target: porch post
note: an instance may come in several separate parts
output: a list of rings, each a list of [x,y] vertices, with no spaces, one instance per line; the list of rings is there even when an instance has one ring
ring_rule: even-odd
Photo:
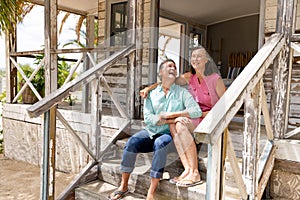
[[[94,43],[95,35],[94,36],[95,21],[94,23],[95,17],[92,15],[88,15],[86,18],[86,30],[87,34],[86,43],[87,45],[85,46],[93,48],[94,47]],[[87,113],[88,113],[89,109],[89,100],[90,88],[90,84],[87,84],[83,86],[82,91],[82,112]],[[91,68],[91,63],[89,59],[86,59],[86,61],[83,66],[84,69],[83,70],[85,71]],[[88,57],[86,53],[85,52],[85,56]]]
[[[48,199],[53,200],[55,197],[55,164],[56,142],[56,107],[53,107],[44,114],[44,134],[43,138],[44,142],[43,153],[42,184],[41,195],[43,200]],[[45,63],[44,67],[45,71],[45,95],[49,95],[49,94],[57,89],[57,55],[50,52],[57,50],[57,0],[45,0],[44,10],[45,32]]]
[[[11,103],[16,95],[17,93],[17,68],[13,66],[13,65],[10,59],[10,53],[12,52],[16,52],[17,50],[17,43],[16,24],[14,24],[13,27],[13,31],[9,32],[5,32],[6,60],[6,101],[7,103]]]
[[[256,199],[258,184],[258,176],[257,178],[259,151],[260,129],[261,101],[261,94],[260,83],[258,83],[255,89],[249,96],[245,101],[244,106],[245,104],[245,113],[243,139],[244,146],[243,152],[243,156],[242,171],[245,182],[249,200],[253,200]]]
[[[150,17],[151,15],[150,23],[149,50],[149,68],[148,73],[149,71],[148,78],[148,83],[155,83],[157,80],[157,72],[158,52],[158,44],[159,24],[159,16],[160,4],[160,0],[151,0],[151,8],[150,13],[151,11]]]
[[[274,136],[278,138],[283,138],[287,130],[288,126],[289,101],[291,76],[292,64],[290,61],[292,58],[290,54],[290,45],[292,32],[294,25],[293,19],[294,17],[294,0],[278,0],[278,7],[277,18],[276,33],[283,33],[286,41],[286,45],[278,58],[274,63],[272,83],[273,89],[273,93],[271,97],[271,111],[272,121]]]

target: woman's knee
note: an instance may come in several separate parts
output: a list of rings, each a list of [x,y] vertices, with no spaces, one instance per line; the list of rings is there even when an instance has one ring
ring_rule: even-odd
[[[189,131],[187,126],[184,124],[180,122],[177,122],[176,125],[176,134],[179,135],[177,134],[182,134],[188,131]]]

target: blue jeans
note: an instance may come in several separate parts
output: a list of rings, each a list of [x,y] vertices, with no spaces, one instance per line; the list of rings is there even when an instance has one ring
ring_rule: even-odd
[[[126,144],[123,154],[121,165],[121,171],[124,172],[130,173],[133,171],[136,160],[137,153],[145,153],[154,152],[153,155],[152,164],[150,172],[150,177],[155,178],[161,178],[163,173],[166,162],[166,157],[168,152],[174,150],[174,144],[172,141],[172,136],[169,134],[157,134],[151,139],[147,130],[142,130],[130,137],[130,138]]]

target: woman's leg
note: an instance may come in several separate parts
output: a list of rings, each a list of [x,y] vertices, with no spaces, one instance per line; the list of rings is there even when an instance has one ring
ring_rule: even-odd
[[[178,136],[175,124],[170,124],[170,131],[173,138],[174,143],[178,153],[181,161],[184,168],[184,171],[179,175],[181,176],[173,178],[173,181],[177,182],[178,181],[182,179],[187,175],[189,174],[190,167],[186,156],[184,153],[184,150],[182,148],[182,143],[180,137],[181,136]]]
[[[175,137],[178,137],[175,139],[174,137],[174,141],[176,148],[180,151],[177,153],[181,154],[184,159],[183,162],[187,162],[182,164],[188,166],[188,170],[186,169],[184,170],[188,172],[188,174],[181,180],[186,180],[199,181],[200,179],[200,175],[198,169],[198,163],[196,146],[193,138],[187,125],[179,122],[177,123],[176,124],[176,131],[177,133]],[[178,148],[177,147],[178,144]]]

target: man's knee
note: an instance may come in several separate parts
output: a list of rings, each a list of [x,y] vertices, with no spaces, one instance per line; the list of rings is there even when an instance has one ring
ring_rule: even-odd
[[[156,150],[159,149],[163,148],[170,144],[172,140],[172,137],[170,135],[166,134],[164,135],[163,135],[157,138],[154,143],[154,147]]]

